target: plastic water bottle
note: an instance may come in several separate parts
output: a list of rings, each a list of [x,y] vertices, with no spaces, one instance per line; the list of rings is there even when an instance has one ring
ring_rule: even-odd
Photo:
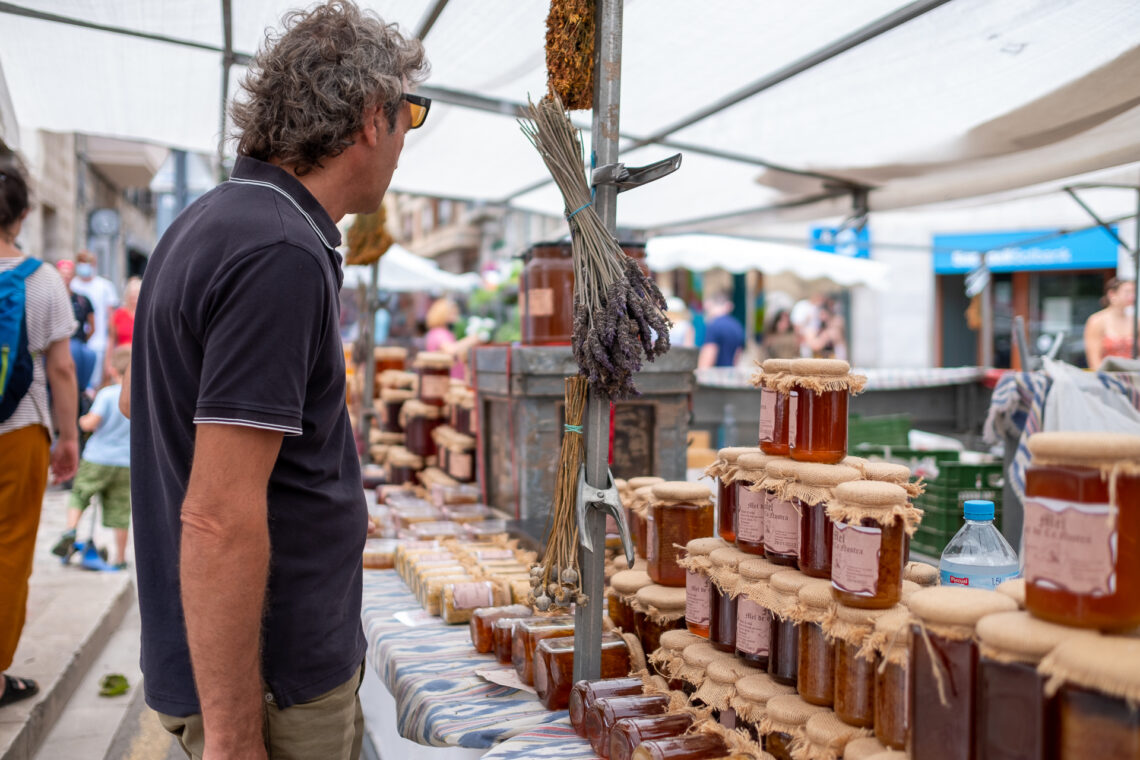
[[[1019,577],[1020,565],[1015,551],[993,524],[995,506],[992,501],[978,500],[964,501],[965,524],[948,544],[941,555],[940,570],[942,585],[955,585],[992,590],[1004,581]]]

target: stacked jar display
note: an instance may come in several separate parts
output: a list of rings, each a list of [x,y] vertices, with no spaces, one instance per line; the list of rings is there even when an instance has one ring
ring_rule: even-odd
[[[727,542],[735,541],[735,524],[737,508],[737,491],[734,483],[737,458],[741,455],[759,450],[740,447],[728,447],[719,450],[717,459],[705,469],[704,474],[716,480],[717,534]]]
[[[735,541],[737,548],[749,554],[763,556],[764,552],[764,524],[766,504],[771,495],[767,485],[767,464],[775,458],[762,453],[744,453],[737,458],[735,471],[733,475],[734,481],[736,513],[734,529]]]
[[[831,579],[833,532],[832,522],[826,511],[834,489],[840,484],[860,480],[860,471],[844,465],[823,465],[811,463],[792,463],[789,469],[792,477],[784,482],[780,497],[794,506],[799,514],[799,548],[797,554],[797,563],[800,571],[814,578]]]
[[[714,550],[710,556],[712,564],[710,575],[712,582],[711,597],[709,642],[719,651],[732,653],[736,652],[737,614],[737,597],[740,591],[740,578],[737,572],[737,568],[740,562],[749,558],[749,555],[731,547]]]
[[[713,589],[710,574],[713,564],[710,556],[713,551],[728,547],[725,541],[718,537],[692,539],[686,546],[685,556],[678,561],[686,571],[686,605],[685,612],[686,624],[689,631],[701,637],[708,638],[711,617]]]
[[[789,428],[789,455],[793,460],[828,464],[839,464],[847,455],[848,405],[849,396],[862,390],[866,382],[866,377],[851,374],[849,365],[845,361],[818,359],[800,359],[792,362],[788,372],[781,375],[777,381],[779,389],[789,394],[789,417],[796,422],[793,434]]]
[[[753,381],[761,390],[761,412],[759,426],[759,446],[763,453],[774,456],[788,457],[790,452],[790,436],[794,434],[795,427],[789,402],[790,396],[789,389],[781,387],[780,380],[788,373],[792,364],[791,360],[769,359],[763,362],[760,373]]]
[[[740,561],[737,570],[740,577],[740,593],[737,599],[736,655],[745,662],[764,671],[768,670],[774,623],[772,592],[770,588],[770,578],[776,573],[786,569],[759,557],[751,557]]]
[[[655,583],[666,586],[685,587],[685,570],[678,563],[680,553],[691,539],[713,536],[713,505],[709,489],[703,485],[685,482],[667,482],[652,486],[652,499],[649,504],[646,541],[647,549],[648,573]]]

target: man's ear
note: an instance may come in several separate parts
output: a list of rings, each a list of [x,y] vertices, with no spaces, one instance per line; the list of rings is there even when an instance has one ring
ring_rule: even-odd
[[[373,147],[377,145],[385,131],[384,126],[386,122],[382,107],[376,106],[365,109],[362,131],[361,129],[362,137],[366,145]]]

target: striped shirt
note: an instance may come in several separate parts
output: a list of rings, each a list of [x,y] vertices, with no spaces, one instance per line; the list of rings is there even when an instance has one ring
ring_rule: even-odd
[[[77,328],[67,289],[55,268],[44,262],[25,282],[26,292],[25,314],[29,350],[35,359],[33,382],[11,417],[0,423],[0,434],[39,424],[52,431],[52,419],[48,400],[46,371],[42,357],[53,342],[67,341]],[[23,257],[0,257],[0,272],[11,270],[24,261]]]

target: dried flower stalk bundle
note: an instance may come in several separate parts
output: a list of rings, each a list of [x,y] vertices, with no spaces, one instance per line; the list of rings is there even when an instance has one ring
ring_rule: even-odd
[[[581,373],[588,378],[591,387],[609,400],[621,400],[639,395],[633,377],[641,368],[644,357],[652,361],[668,351],[670,322],[665,315],[666,301],[654,281],[626,254],[592,208],[579,131],[572,124],[556,93],[536,104],[529,103],[530,120],[520,120],[521,129],[539,153],[563,195],[571,231],[575,281],[575,300],[572,348]]]
[[[569,110],[590,110],[593,106],[593,92],[595,25],[595,0],[552,0],[547,18],[545,47],[548,89],[558,94]]]

